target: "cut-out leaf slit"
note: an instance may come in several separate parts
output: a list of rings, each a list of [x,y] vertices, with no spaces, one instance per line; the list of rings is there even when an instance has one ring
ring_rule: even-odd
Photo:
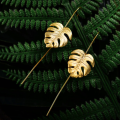
[[[68,66],[68,72],[69,72],[71,77],[78,78],[85,76],[89,74],[91,70],[91,68],[87,61],[89,61],[91,64],[93,68],[95,64],[94,57],[93,59],[92,55],[88,54],[85,54],[83,50],[77,49],[72,52],[70,53],[73,54],[75,53],[81,56],[74,55],[70,55],[69,57]],[[83,67],[84,69],[84,75],[81,68]],[[76,61],[70,59],[74,59],[72,58],[76,59]]]
[[[68,40],[66,36],[65,35],[66,33],[71,41],[72,37],[72,31],[67,27],[62,27],[64,26],[60,23],[56,22],[57,23],[53,23],[49,26],[55,26],[58,28],[50,27],[48,28],[46,34],[45,32],[45,37],[44,42],[46,45],[46,47],[56,48],[65,46],[68,42]],[[60,39],[60,43],[59,45],[58,39]],[[54,32],[51,32],[52,31]]]

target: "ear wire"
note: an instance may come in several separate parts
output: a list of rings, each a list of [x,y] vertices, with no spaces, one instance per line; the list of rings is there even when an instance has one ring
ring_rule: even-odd
[[[54,104],[62,90],[68,81],[70,77],[70,74],[69,76],[59,91],[55,98],[53,102],[46,115],[47,117],[50,112]],[[94,41],[99,33],[99,31],[96,36],[95,36],[93,40],[90,44],[88,48],[88,50],[87,48],[85,55],[87,53]]]
[[[23,84],[28,77],[35,68],[42,60],[50,50],[51,48],[48,49],[48,50],[44,55],[37,63],[32,69],[22,82],[21,84]]]

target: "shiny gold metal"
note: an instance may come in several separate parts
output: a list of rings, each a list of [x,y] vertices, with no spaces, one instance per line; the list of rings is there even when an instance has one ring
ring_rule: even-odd
[[[50,27],[48,28],[46,34],[45,32],[45,37],[44,42],[46,45],[46,47],[50,47],[46,53],[44,55],[32,69],[29,73],[21,83],[22,84],[23,84],[31,73],[40,62],[41,60],[42,62],[42,60],[50,50],[51,48],[55,48],[62,47],[66,45],[68,41],[64,34],[66,33],[71,41],[72,37],[72,31],[67,27],[66,27],[76,12],[80,7],[73,13],[73,14],[65,26],[64,28],[63,25],[61,23],[55,22],[57,23],[53,23],[49,26],[54,26],[58,28]],[[60,39],[60,45],[58,45],[58,39]]]
[[[91,68],[89,64],[87,62],[88,60],[91,64],[93,68],[95,64],[94,57],[93,59],[92,55],[88,54],[84,54],[86,53],[82,50],[78,49],[75,50],[70,53],[74,55],[70,55],[69,57],[68,66],[68,72],[69,72],[71,77],[78,78],[80,78],[89,74],[91,70]],[[84,68],[84,72],[83,72],[81,68]],[[77,54],[79,55],[76,55]]]
[[[60,23],[56,22],[57,23],[53,23],[49,26],[54,26],[58,28],[50,27],[48,28],[46,34],[45,32],[45,37],[44,42],[46,45],[46,47],[51,47],[51,48],[55,47],[53,48],[63,47],[67,44],[68,40],[64,34],[67,34],[70,40],[72,39],[72,31],[67,27],[62,27],[64,26]],[[60,39],[60,44],[59,46],[58,39]]]
[[[68,63],[68,71],[70,74],[66,81],[65,82],[55,98],[51,106],[46,115],[47,117],[50,112],[52,108],[60,93],[68,81],[70,77],[80,78],[81,77],[85,76],[89,74],[91,70],[91,68],[87,62],[88,61],[90,61],[93,68],[95,64],[94,58],[89,54],[87,54],[87,53],[95,39],[99,33],[99,31],[89,46],[85,54],[84,51],[79,49],[72,51],[71,54],[77,54],[80,56],[75,55],[71,55],[70,54],[69,59],[75,59],[73,60],[69,60]],[[81,69],[83,66],[84,70],[84,75]],[[73,66],[75,68],[70,68]]]

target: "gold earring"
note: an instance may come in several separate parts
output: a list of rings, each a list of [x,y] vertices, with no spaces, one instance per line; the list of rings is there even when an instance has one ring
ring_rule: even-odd
[[[95,64],[94,57],[93,59],[92,55],[88,54],[87,53],[95,39],[99,33],[99,31],[96,36],[95,36],[93,40],[86,51],[85,53],[83,50],[79,49],[77,49],[71,52],[71,54],[79,54],[77,55],[71,55],[70,54],[69,59],[73,59],[71,60],[69,60],[68,63],[68,71],[70,74],[69,76],[59,91],[52,104],[46,115],[47,117],[50,112],[52,108],[60,93],[68,81],[70,77],[80,78],[89,74],[91,70],[91,68],[89,64],[88,65],[87,61],[90,61],[93,68]],[[84,75],[81,68],[83,67],[84,69]]]
[[[50,47],[46,53],[44,55],[37,63],[32,69],[22,82],[21,84],[23,84],[28,77],[35,68],[40,62],[41,60],[42,62],[42,60],[50,50],[52,48],[64,47],[67,43],[68,41],[66,37],[64,35],[65,32],[69,37],[70,41],[72,38],[72,31],[67,27],[66,27],[72,18],[79,8],[81,8],[80,6],[73,14],[65,26],[64,28],[62,24],[57,22],[55,23],[50,24],[50,26],[54,26],[58,28],[57,29],[53,27],[51,27],[47,28],[47,32],[45,33],[45,37],[44,42],[46,45],[46,47]],[[58,41],[59,37],[61,39],[60,46],[58,45]]]

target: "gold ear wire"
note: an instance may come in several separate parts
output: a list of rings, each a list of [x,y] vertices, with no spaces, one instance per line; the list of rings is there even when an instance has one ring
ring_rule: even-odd
[[[68,81],[71,76],[71,73],[69,76],[59,91],[55,98],[53,102],[46,115],[47,117],[50,112],[54,104],[62,90]],[[89,46],[86,52],[82,57],[87,54],[88,51],[93,43],[95,39],[99,33],[99,31],[96,36],[95,36],[93,40]]]
[[[42,60],[45,56],[50,50],[52,48],[49,48],[49,49],[44,55],[37,63],[31,70],[29,73],[22,82],[21,84],[23,84],[28,77],[35,68],[40,62],[41,60],[42,62]]]
[[[44,55],[38,62],[32,69],[29,73],[21,83],[22,84],[23,84],[31,73],[40,62],[41,60],[42,62],[42,60],[50,50],[51,48],[48,49],[48,50]],[[66,27],[76,12],[79,8],[81,8],[80,6],[73,14],[69,20],[66,24],[64,28]],[[68,29],[67,28],[67,30],[68,30]]]
[[[98,32],[96,36],[95,36],[93,40],[90,44],[88,48],[89,49],[87,49],[85,54],[87,54],[88,51],[96,38],[98,36],[99,32]]]

